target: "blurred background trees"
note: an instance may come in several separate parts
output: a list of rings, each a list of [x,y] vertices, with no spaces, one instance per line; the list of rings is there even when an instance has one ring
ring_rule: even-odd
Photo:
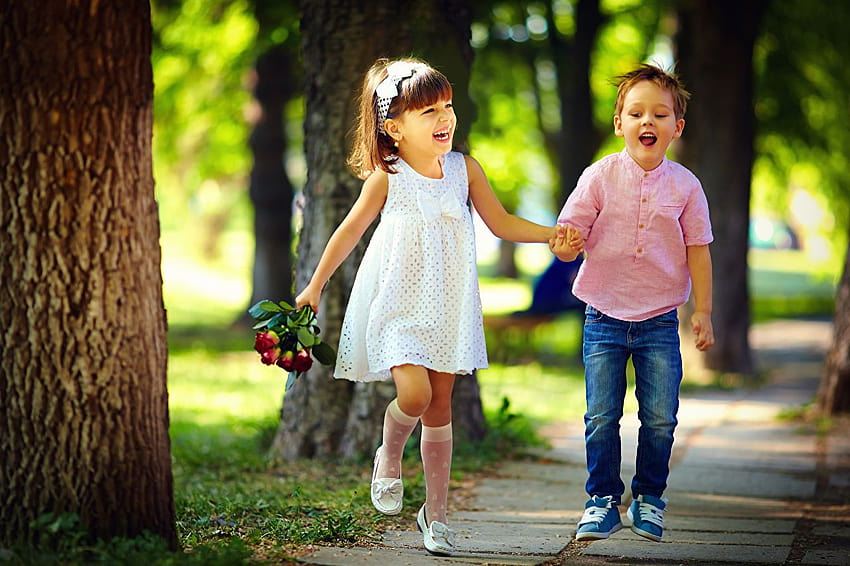
[[[585,165],[622,147],[611,131],[615,90],[609,79],[646,60],[677,68],[693,94],[683,138],[670,155],[692,168],[704,183],[711,204],[715,231],[715,327],[720,343],[702,362],[716,375],[747,380],[756,374],[746,335],[762,304],[751,289],[775,286],[788,263],[805,262],[811,281],[821,277],[829,288],[836,283],[847,247],[847,70],[840,65],[849,49],[842,30],[850,8],[826,2],[755,2],[745,5],[697,0],[639,2],[627,0],[474,1],[470,3],[424,3],[419,9],[471,15],[447,20],[435,31],[431,17],[409,18],[412,8],[401,3],[368,25],[350,3],[267,4],[261,1],[155,0],[154,4],[156,99],[155,162],[166,243],[174,242],[174,257],[192,256],[194,248],[231,270],[209,295],[241,293],[244,305],[268,295],[291,297],[292,251],[300,236],[297,279],[302,285],[317,260],[324,241],[358,191],[358,182],[341,171],[357,80],[376,56],[421,55],[443,69],[456,86],[456,101],[466,89],[464,44],[454,43],[464,34],[447,22],[469,21],[468,39],[474,55],[468,68],[471,105],[458,107],[459,122],[470,134],[457,136],[483,164],[495,190],[508,209],[540,222],[551,222]],[[546,267],[549,258],[531,248],[500,245],[483,234],[479,239],[482,275],[516,276],[527,282]],[[323,329],[332,337],[357,263],[355,258],[332,282]],[[831,299],[812,303],[780,289],[787,312],[829,313]],[[801,248],[755,270],[761,246]],[[202,287],[195,277],[184,274],[166,259],[164,266],[175,282]],[[329,452],[342,450],[346,418],[340,414]],[[347,454],[359,453],[371,440],[357,433],[360,440],[344,449]],[[299,34],[312,29],[303,46],[315,46],[307,66]],[[285,405],[282,427],[303,425],[304,414],[287,421]],[[355,407],[348,392],[340,397],[348,412]],[[351,34],[344,48],[338,47],[336,34]],[[341,105],[331,116],[323,114],[331,102]],[[253,254],[249,274],[241,260]],[[315,374],[326,389],[331,378]],[[332,174],[331,186],[316,180]]]

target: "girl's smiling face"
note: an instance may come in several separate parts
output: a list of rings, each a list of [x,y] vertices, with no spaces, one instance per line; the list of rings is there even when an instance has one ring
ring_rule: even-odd
[[[660,165],[672,140],[681,136],[685,121],[681,118],[677,119],[675,115],[673,93],[651,81],[646,80],[636,83],[626,94],[621,112],[614,116],[615,135],[624,137],[627,153],[645,170],[651,170]]]
[[[397,117],[388,121],[387,128],[392,137],[398,141],[399,155],[410,163],[409,156],[416,160],[424,158],[441,156],[451,151],[454,132],[456,125],[456,119],[451,99],[438,101],[422,108],[407,110]]]

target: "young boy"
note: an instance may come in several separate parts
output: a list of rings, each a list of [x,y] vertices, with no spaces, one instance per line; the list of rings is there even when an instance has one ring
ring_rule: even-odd
[[[688,93],[674,75],[649,64],[617,78],[618,90],[614,119],[614,133],[625,140],[624,151],[603,158],[585,170],[559,215],[559,223],[565,225],[552,251],[562,261],[571,261],[583,250],[587,255],[574,284],[573,293],[587,304],[583,346],[586,381],[587,411],[584,418],[588,477],[585,488],[590,497],[577,529],[576,540],[605,539],[622,527],[619,508],[626,487],[620,478],[621,458],[620,422],[626,389],[626,365],[630,356],[634,365],[640,422],[635,475],[631,483],[632,501],[628,511],[634,533],[655,541],[662,540],[666,489],[678,404],[678,392],[683,370],[679,345],[677,308],[687,301],[692,284],[696,308],[690,320],[698,350],[706,350],[714,344],[712,322],[711,260],[708,245],[713,240],[706,197],[697,178],[683,166],[664,157],[672,140],[682,135]]]

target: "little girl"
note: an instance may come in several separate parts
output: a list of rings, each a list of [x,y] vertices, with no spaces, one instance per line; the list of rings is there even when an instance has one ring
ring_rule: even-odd
[[[380,212],[381,218],[358,269],[341,331],[335,377],[359,381],[393,379],[398,393],[385,412],[382,444],[375,453],[370,499],[379,511],[391,515],[400,513],[402,505],[401,461],[405,444],[418,421],[422,421],[421,450],[427,498],[416,519],[429,553],[448,556],[454,551],[454,533],[447,527],[446,509],[452,450],[451,397],[456,374],[466,374],[488,366],[477,277],[473,223],[467,203],[468,198],[490,230],[499,238],[520,242],[548,242],[553,247],[558,228],[541,226],[507,213],[494,194],[478,161],[451,150],[457,120],[452,107],[452,88],[445,76],[418,59],[379,60],[367,72],[361,92],[355,142],[348,164],[365,181],[359,198],[332,235],[308,285],[296,298],[297,307],[309,304],[317,313],[323,287]]]

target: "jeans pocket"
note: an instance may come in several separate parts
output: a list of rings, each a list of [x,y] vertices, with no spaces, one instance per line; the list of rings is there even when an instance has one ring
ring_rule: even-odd
[[[679,323],[676,308],[668,312],[657,316],[652,319],[653,324],[659,327],[678,327]]]
[[[585,311],[585,324],[591,324],[598,323],[603,321],[605,315],[592,306],[587,305]]]

